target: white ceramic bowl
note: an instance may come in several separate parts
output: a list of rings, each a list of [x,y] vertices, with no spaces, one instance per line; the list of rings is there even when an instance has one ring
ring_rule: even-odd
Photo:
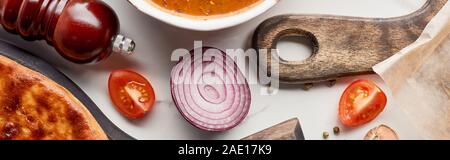
[[[242,11],[230,15],[226,15],[218,17],[213,17],[209,19],[203,19],[188,17],[171,13],[162,9],[158,7],[154,4],[151,4],[145,0],[127,0],[132,4],[141,11],[155,18],[167,23],[178,27],[192,30],[203,31],[210,31],[222,29],[234,26],[243,23],[252,19],[268,10],[276,4],[280,0],[264,0],[258,4]]]

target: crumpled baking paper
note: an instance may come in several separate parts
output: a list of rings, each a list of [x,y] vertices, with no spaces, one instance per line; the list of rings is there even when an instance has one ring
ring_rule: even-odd
[[[428,25],[420,37],[417,41],[385,61],[377,65],[373,68],[375,72],[379,74],[388,85],[394,97],[393,101],[399,107],[408,115],[411,121],[420,132],[421,138],[426,139],[450,139],[450,2],[448,2],[438,14]]]

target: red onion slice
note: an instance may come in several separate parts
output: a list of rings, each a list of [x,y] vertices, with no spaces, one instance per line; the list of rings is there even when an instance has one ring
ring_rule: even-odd
[[[223,52],[217,49],[204,47],[191,51],[191,54],[184,56],[182,60],[173,68],[171,75],[171,94],[177,108],[184,118],[192,125],[203,130],[210,131],[225,131],[233,128],[242,122],[248,114],[251,101],[251,93],[246,79],[233,60]]]

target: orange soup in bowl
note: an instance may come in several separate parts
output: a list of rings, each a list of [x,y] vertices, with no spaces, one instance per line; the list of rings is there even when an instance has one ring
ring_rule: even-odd
[[[222,15],[239,11],[252,6],[256,4],[262,0],[148,0],[161,7],[174,12],[194,16],[213,16]]]

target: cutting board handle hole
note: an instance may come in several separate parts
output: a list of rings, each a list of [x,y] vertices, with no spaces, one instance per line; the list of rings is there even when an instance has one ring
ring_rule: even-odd
[[[312,57],[315,52],[314,43],[311,39],[311,38],[304,36],[298,36],[290,35],[292,36],[287,36],[281,37],[276,45],[276,46],[278,50],[278,56],[284,61],[289,61],[294,62],[303,61]]]

